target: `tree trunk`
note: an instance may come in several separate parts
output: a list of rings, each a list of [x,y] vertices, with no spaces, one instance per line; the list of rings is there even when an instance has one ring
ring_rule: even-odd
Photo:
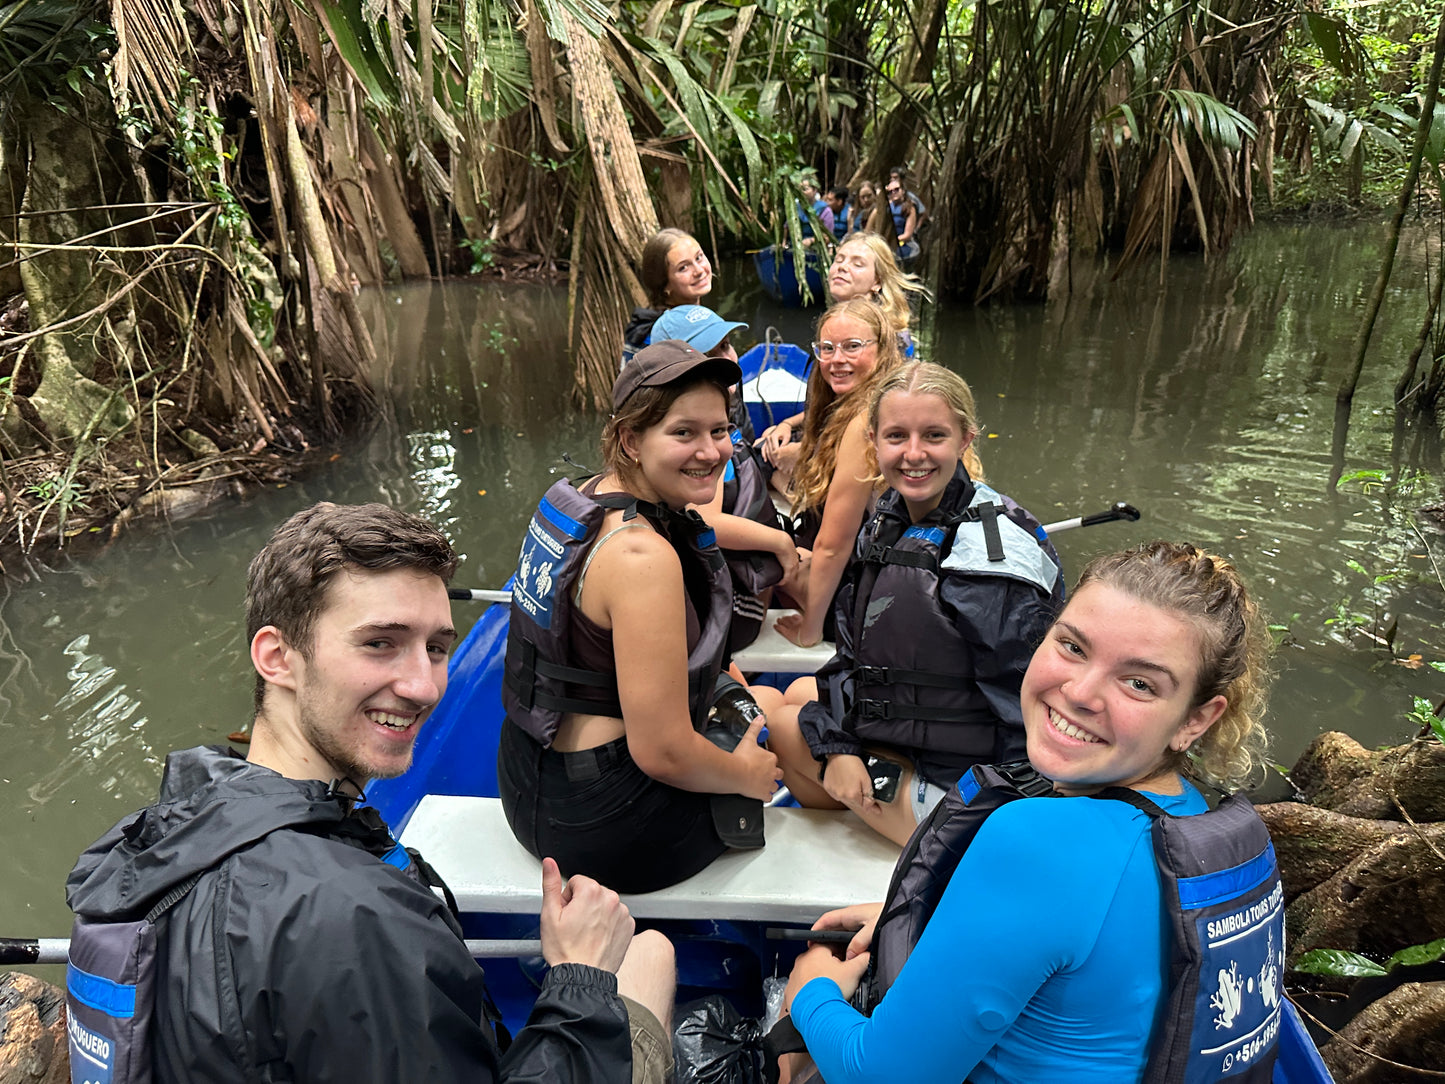
[[[26,974],[11,972],[0,975],[0,1084],[68,1084],[70,1079],[66,1030],[65,995],[59,988]]]
[[[1344,733],[1328,732],[1315,739],[1301,756],[1289,776],[1310,804],[1353,817],[1402,820],[1402,810],[1417,822],[1445,821],[1445,744],[1427,739],[1380,751],[1367,750]]]
[[[1364,1009],[1337,1036],[1321,1048],[1321,1053],[1337,1084],[1404,1084],[1415,1081],[1440,1081],[1440,1067],[1445,1065],[1445,982],[1404,984]]]
[[[931,78],[947,7],[943,0],[915,0],[912,11],[911,28],[900,27],[909,43],[897,67],[896,83],[903,98],[887,117],[868,155],[858,167],[849,182],[849,187],[856,187],[864,178],[878,183],[892,167],[905,164],[916,137],[919,122],[918,107],[912,100],[910,86]]]
[[[1282,802],[1257,806],[1257,810],[1269,830],[1281,872],[1287,904],[1335,874],[1366,849],[1380,844],[1402,829],[1398,821],[1358,819],[1298,802]]]
[[[29,106],[22,126],[28,137],[26,180],[17,233],[25,258],[19,271],[29,305],[31,328],[41,328],[83,315],[99,307],[124,284],[115,259],[98,259],[85,245],[118,245],[126,242],[106,207],[128,201],[128,189],[105,137],[91,134],[113,129],[114,116],[87,117],[84,124],[43,102]],[[126,401],[91,379],[98,362],[96,343],[107,338],[100,333],[107,317],[100,313],[35,338],[27,364],[38,367],[39,386],[29,399],[53,439],[76,440],[86,434],[111,435],[129,424],[134,414]],[[85,113],[85,103],[76,101],[71,107]]]

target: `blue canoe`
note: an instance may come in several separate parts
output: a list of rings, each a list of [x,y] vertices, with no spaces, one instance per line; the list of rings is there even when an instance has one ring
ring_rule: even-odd
[[[467,938],[535,938],[537,934],[537,865],[512,840],[497,810],[496,752],[502,719],[501,688],[509,607],[492,604],[476,623],[451,660],[448,691],[418,738],[413,768],[400,778],[374,782],[367,796],[406,843],[419,846],[457,890]],[[751,895],[742,906],[720,893],[712,868],[679,887],[628,899],[635,915],[669,935],[678,949],[679,1001],[711,992],[723,992],[743,1015],[761,1016],[763,978],[787,974],[800,945],[765,936],[769,926],[804,928],[828,906],[856,901],[860,882],[885,885],[893,853],[864,827],[845,841],[836,833],[852,831],[846,818],[809,810],[768,810],[769,846],[760,851],[725,855],[715,867],[733,862],[732,873],[752,877]],[[1272,1078],[1278,1084],[1330,1084],[1330,1076],[1293,1007],[1286,1001],[1280,1023],[1280,1055]],[[521,1026],[529,1012],[543,967],[541,960],[488,960],[488,985],[511,1027]],[[809,900],[786,889],[797,880],[778,871],[799,868],[785,850],[799,847],[799,825],[803,835],[826,832],[809,868]],[[841,852],[851,864],[846,880],[831,884],[816,868]],[[864,889],[861,899],[876,899],[882,888]],[[757,878],[772,882],[770,891],[758,891]],[[853,898],[834,895],[846,882]]]
[[[753,253],[755,268],[761,285],[773,300],[786,307],[793,308],[822,305],[827,301],[820,257],[805,251],[802,258],[804,278],[810,295],[805,302],[797,273],[797,263],[790,249],[774,245]]]
[[[758,343],[738,358],[743,377],[743,395],[755,432],[760,435],[776,422],[802,412],[806,396],[806,382],[813,360],[812,355],[802,347],[775,339],[776,332],[770,328],[764,342]]]

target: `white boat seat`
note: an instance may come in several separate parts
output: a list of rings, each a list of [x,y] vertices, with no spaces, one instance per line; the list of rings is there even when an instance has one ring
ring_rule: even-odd
[[[770,807],[764,811],[767,846],[754,851],[729,851],[688,881],[654,892],[623,897],[633,915],[641,919],[706,919],[811,925],[823,912],[840,906],[883,900],[899,849],[847,812]],[[541,905],[541,864],[514,839],[497,798],[431,795],[423,798],[401,838],[406,845],[418,849],[449,884],[463,913],[538,915]]]
[[[744,673],[764,673],[771,672],[813,674],[832,658],[835,645],[825,641],[813,647],[803,648],[792,643],[773,628],[774,622],[784,615],[796,613],[795,610],[774,609],[767,612],[760,634],[754,643],[734,654],[733,660]]]

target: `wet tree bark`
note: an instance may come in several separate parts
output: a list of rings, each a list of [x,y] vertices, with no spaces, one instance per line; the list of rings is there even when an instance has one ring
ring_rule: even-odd
[[[1418,1070],[1411,1067],[1445,1067],[1445,983],[1404,984],[1366,1008],[1320,1051],[1337,1084],[1403,1084],[1414,1081],[1441,1080],[1439,1070]]]
[[[13,972],[0,975],[0,1084],[65,1084],[70,1080],[69,1071],[64,994],[59,988],[26,974]]]
[[[1289,775],[1309,803],[1277,803],[1258,807],[1274,842],[1286,894],[1289,961],[1316,947],[1347,950],[1384,960],[1398,951],[1445,935],[1440,923],[1445,911],[1445,744],[1424,738],[1384,751],[1367,750],[1345,734],[1327,733],[1312,742]],[[1441,1079],[1410,1068],[1445,1065],[1445,982],[1406,983],[1368,1006],[1320,1050],[1338,1084]]]

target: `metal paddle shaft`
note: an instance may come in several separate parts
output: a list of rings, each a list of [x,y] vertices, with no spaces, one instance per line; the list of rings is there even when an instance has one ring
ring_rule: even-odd
[[[69,940],[52,938],[26,939],[0,938],[0,966],[10,966],[40,964],[65,964],[68,956]]]
[[[18,939],[0,938],[0,966],[14,966],[44,964],[65,964],[68,958],[69,938]],[[495,940],[466,940],[465,945],[474,958],[519,958],[543,955],[541,941],[534,939],[499,939]]]
[[[1044,531],[1050,535],[1066,530],[1123,520],[1138,521],[1141,517],[1140,510],[1121,500],[1102,512],[1059,521],[1044,525]],[[498,604],[510,603],[512,595],[509,590],[450,588],[447,593],[450,599],[458,601],[474,601]]]
[[[1052,535],[1060,531],[1092,526],[1104,523],[1125,520],[1133,522],[1138,521],[1141,517],[1140,511],[1128,503],[1120,501],[1107,510],[1089,515],[1059,521],[1044,525],[1045,534]]]

